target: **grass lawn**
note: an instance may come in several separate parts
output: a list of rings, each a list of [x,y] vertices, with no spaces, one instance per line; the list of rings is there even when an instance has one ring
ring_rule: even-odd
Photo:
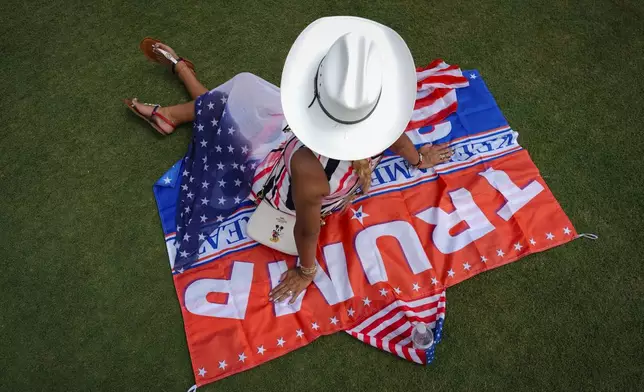
[[[0,6],[0,119],[0,248],[3,259],[0,280],[0,391],[184,391],[194,382],[181,319],[152,192],[152,184],[185,150],[190,134],[188,127],[167,138],[160,137],[125,108],[119,99],[136,95],[146,102],[174,103],[188,100],[179,82],[165,69],[147,62],[137,48],[140,39],[148,35],[162,39],[196,64],[199,77],[212,88],[240,71],[251,71],[278,85],[284,58],[297,34],[317,16],[351,14],[376,19],[396,29],[407,41],[420,66],[439,56],[466,69],[479,68],[509,121],[579,231],[598,233],[599,241],[580,240],[475,277],[449,290],[444,340],[438,348],[436,363],[425,369],[369,347],[343,334],[325,337],[304,348],[252,370],[204,387],[204,391],[273,391],[644,390],[644,287],[642,269],[644,250],[644,172],[641,164],[644,151],[644,2],[637,0],[339,1],[100,1],[63,0],[47,2],[4,0]]]

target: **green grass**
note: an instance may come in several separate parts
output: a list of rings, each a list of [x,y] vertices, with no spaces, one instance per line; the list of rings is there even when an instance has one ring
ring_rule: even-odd
[[[419,65],[439,56],[466,69],[478,68],[557,198],[580,232],[598,232],[600,241],[580,240],[476,277],[449,290],[445,336],[432,367],[420,368],[340,334],[323,338],[302,349],[260,367],[202,388],[206,391],[339,391],[564,390],[644,390],[644,285],[642,280],[644,191],[642,115],[644,108],[644,5],[639,0],[537,1],[360,1],[170,2],[105,1],[95,3],[76,0],[45,2],[4,0],[0,6],[0,117],[0,255],[0,390],[49,391],[184,391],[194,382],[177,300],[169,271],[151,185],[183,152],[188,142],[189,129],[167,138],[158,137],[118,101],[129,96],[166,104],[188,100],[179,83],[165,69],[146,62],[138,50],[138,40],[148,35],[161,38],[196,63],[199,77],[212,88],[240,71],[253,72],[277,84],[286,53],[299,31],[318,16],[349,13],[375,19],[397,29],[406,39]]]

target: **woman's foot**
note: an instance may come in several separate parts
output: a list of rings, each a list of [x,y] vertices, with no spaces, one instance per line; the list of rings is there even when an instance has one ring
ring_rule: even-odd
[[[194,73],[194,72],[188,65],[186,61],[179,57],[173,49],[167,45],[159,42],[152,45],[152,49],[156,57],[157,62],[165,65],[172,69],[173,72],[178,75],[183,71],[187,69]],[[176,63],[169,58],[168,58],[168,54],[174,59],[179,61]]]
[[[175,130],[177,122],[173,117],[169,109],[155,105],[145,104],[138,102],[136,98],[130,101],[126,99],[126,102],[137,115],[144,119],[159,132],[166,135],[170,134]]]

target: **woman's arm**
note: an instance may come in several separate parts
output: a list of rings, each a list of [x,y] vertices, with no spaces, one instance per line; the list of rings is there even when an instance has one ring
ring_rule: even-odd
[[[404,158],[409,164],[414,165],[418,164],[419,158],[419,153],[407,135],[404,132],[392,146],[391,144],[390,150],[396,154]]]
[[[449,160],[453,154],[447,143],[438,145],[424,145],[418,151],[415,147],[407,135],[404,132],[399,138],[390,148],[395,153],[403,157],[411,165],[422,169],[429,168]]]
[[[292,269],[282,275],[280,284],[273,289],[270,294],[270,299],[277,302],[287,299],[290,295],[292,304],[297,297],[310,283],[316,273],[306,273],[307,269],[315,271],[315,259],[320,228],[321,206],[322,198],[329,194],[329,185],[323,168],[310,150],[303,148],[294,153],[291,163],[291,177],[292,193],[296,211],[296,223],[294,229],[294,236],[302,269],[298,268]]]
[[[309,149],[300,149],[294,154],[291,166],[292,174],[292,190],[296,213],[296,222],[294,230],[294,234],[301,265],[306,268],[311,268],[315,266],[315,260],[318,238],[320,230],[321,206],[322,198],[329,194],[329,184],[325,172],[317,159]]]

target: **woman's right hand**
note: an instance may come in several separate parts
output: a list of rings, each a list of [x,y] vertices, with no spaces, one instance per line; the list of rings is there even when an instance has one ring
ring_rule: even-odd
[[[314,275],[304,275],[298,267],[294,269],[291,269],[281,275],[280,282],[269,294],[269,301],[281,302],[291,297],[289,304],[293,304],[297,298],[311,283],[313,281]]]
[[[449,161],[453,154],[453,152],[449,146],[447,142],[443,144],[433,145],[425,145],[421,147],[418,151],[422,156],[422,162],[419,168],[423,169],[435,167],[438,164],[443,163]]]

